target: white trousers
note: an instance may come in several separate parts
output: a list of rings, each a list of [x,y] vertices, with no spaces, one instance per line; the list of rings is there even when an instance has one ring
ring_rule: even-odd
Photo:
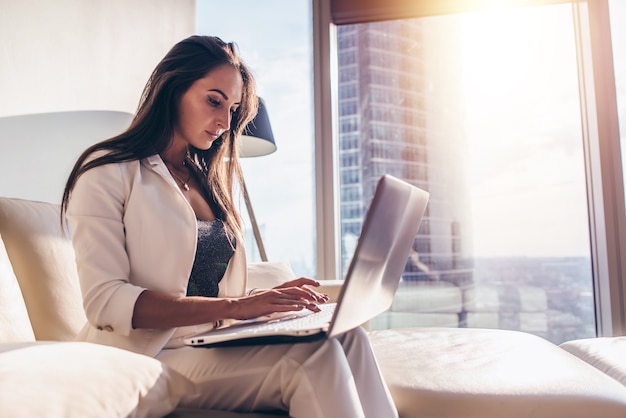
[[[381,418],[397,418],[398,414],[373,354],[367,335],[361,327],[336,338],[303,343],[237,347],[199,348],[187,347],[163,350],[156,358],[189,378],[196,386],[197,392],[184,400],[181,406],[246,412],[276,410],[288,411],[290,416],[296,418],[364,417]]]

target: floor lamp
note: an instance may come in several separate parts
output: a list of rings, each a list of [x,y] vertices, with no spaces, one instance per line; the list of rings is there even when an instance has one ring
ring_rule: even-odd
[[[257,116],[245,128],[241,139],[240,152],[240,157],[254,157],[267,155],[273,153],[277,149],[264,101],[260,97]],[[267,257],[256,219],[244,179],[242,176],[243,195],[247,210],[249,214],[254,236],[258,247],[260,256],[262,261],[268,261]]]

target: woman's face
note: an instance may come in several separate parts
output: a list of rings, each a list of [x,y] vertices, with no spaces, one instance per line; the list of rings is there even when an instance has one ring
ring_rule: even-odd
[[[242,77],[237,69],[229,65],[222,65],[209,72],[206,76],[195,81],[183,95],[180,100],[178,112],[178,122],[175,127],[173,142],[180,146],[191,145],[202,150],[208,150],[214,141],[221,136],[223,132],[229,129],[232,116],[239,106],[242,99],[243,83]]]

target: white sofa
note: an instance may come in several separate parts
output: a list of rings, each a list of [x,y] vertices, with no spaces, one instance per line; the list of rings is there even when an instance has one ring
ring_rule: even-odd
[[[71,242],[60,234],[58,205],[0,197],[0,372],[0,416],[5,417],[214,417],[265,417],[269,414],[190,410],[176,407],[191,390],[184,378],[154,359],[114,348],[71,341],[86,320],[81,305]],[[622,338],[594,339],[569,342],[560,347],[536,336],[514,331],[436,327],[432,328],[411,328],[370,331],[370,338],[382,370],[402,418],[418,417],[517,418],[626,417],[626,340]],[[269,285],[293,276],[289,267],[281,263],[251,265],[250,276],[254,286]],[[341,283],[332,280],[323,289],[336,299]]]

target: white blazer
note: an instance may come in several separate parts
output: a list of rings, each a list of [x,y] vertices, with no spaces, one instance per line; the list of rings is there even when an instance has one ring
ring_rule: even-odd
[[[81,340],[119,347],[147,355],[154,356],[174,339],[213,328],[213,324],[164,330],[148,329],[133,329],[131,324],[135,302],[142,291],[148,289],[184,297],[194,261],[197,241],[197,226],[195,214],[160,157],[155,155],[138,161],[109,164],[89,170],[78,178],[70,198],[67,215],[71,230],[84,306],[88,322],[77,338]],[[247,281],[246,257],[243,242],[237,242],[237,247],[219,287],[219,297],[236,297],[244,295]]]

